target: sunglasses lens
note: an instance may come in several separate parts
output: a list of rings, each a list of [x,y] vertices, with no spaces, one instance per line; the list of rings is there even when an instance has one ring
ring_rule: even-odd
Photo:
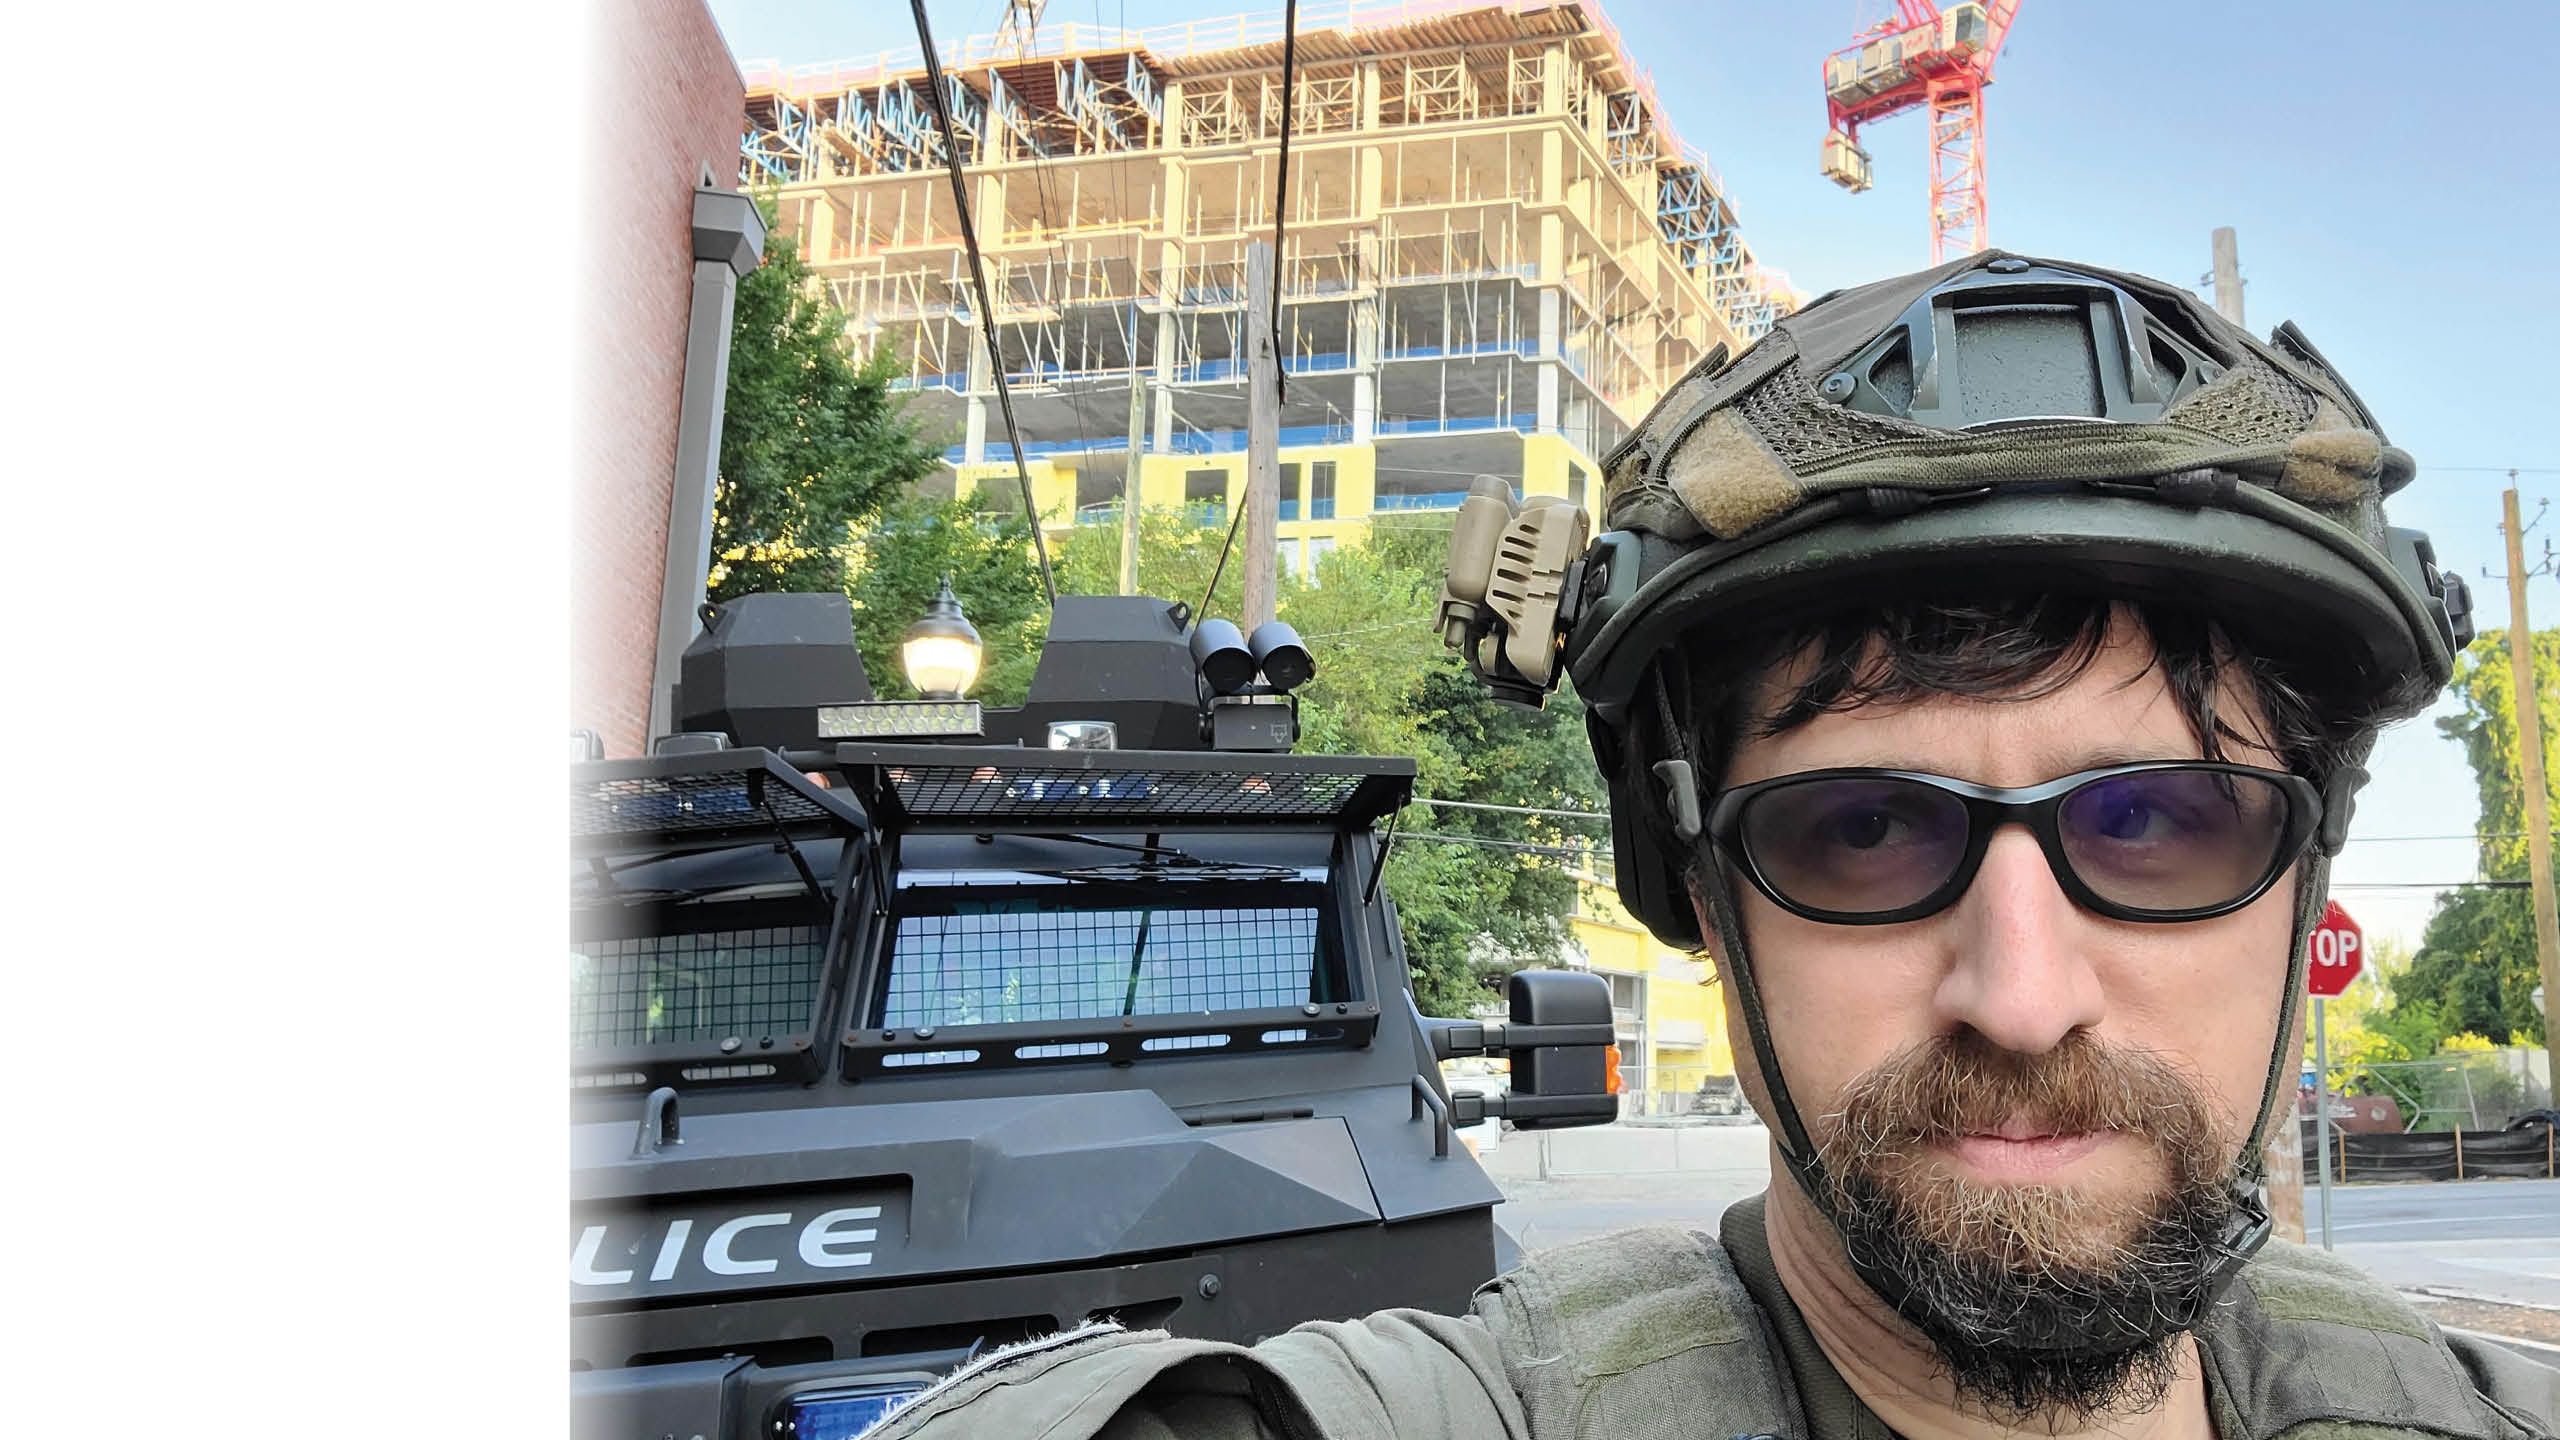
[[[1752,798],[1742,814],[1740,830],[1744,849],[1765,882],[1796,906],[1841,914],[1883,914],[1916,904],[1943,886],[1958,868],[1966,851],[1968,814],[1958,797],[1923,784],[1893,778],[1860,776],[1818,779],[1772,788]]]
[[[2256,886],[2273,868],[2289,828],[2290,800],[2283,788],[2259,777],[2204,771],[2157,770],[2095,780],[2070,793],[2060,806],[2059,825],[2064,851],[2080,880],[2103,898],[2132,909],[2171,912],[2223,906]]]

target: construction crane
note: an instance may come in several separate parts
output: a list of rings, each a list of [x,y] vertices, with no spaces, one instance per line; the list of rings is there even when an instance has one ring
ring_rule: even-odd
[[[1872,27],[1824,60],[1823,75],[1830,127],[1822,148],[1821,173],[1853,193],[1871,188],[1871,158],[1858,142],[1862,126],[1924,106],[1929,120],[1930,206],[1933,263],[1981,250],[1988,244],[1982,97],[2021,0],[1964,0],[1940,10],[1932,0],[1897,0],[1898,16]]]

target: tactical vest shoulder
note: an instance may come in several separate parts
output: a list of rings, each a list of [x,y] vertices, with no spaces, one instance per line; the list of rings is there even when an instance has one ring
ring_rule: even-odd
[[[1498,1343],[1506,1375],[1538,1439],[1690,1440],[1769,1435],[1808,1440],[1804,1408],[1772,1329],[1715,1235],[1664,1226],[1615,1233],[1543,1253],[1478,1292],[1473,1311]],[[2395,1292],[2334,1257],[2273,1241],[2246,1269],[2199,1338],[2226,1432],[2225,1440],[2553,1440],[2559,1373],[2488,1346],[2450,1342]]]
[[[2491,1346],[2451,1341],[2394,1291],[2330,1254],[2274,1240],[2251,1261],[2199,1338],[2213,1381],[2250,1430],[2248,1440],[2291,1434],[2295,1440],[2340,1440],[2382,1433],[2460,1437],[2464,1440],[2552,1440],[2560,1405],[2560,1373]]]
[[[1478,1291],[1473,1311],[1498,1341],[1509,1380],[1539,1440],[1602,1435],[1615,1440],[1696,1440],[1700,1437],[1806,1436],[1801,1409],[1768,1325],[1715,1236],[1669,1225],[1615,1233],[1543,1253]]]

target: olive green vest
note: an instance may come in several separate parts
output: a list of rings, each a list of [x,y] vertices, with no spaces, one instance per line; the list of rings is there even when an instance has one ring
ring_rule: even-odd
[[[1347,1321],[1312,1322],[1251,1347],[1097,1325],[991,1355],[965,1368],[891,1418],[869,1440],[1272,1440],[1891,1440],[1891,1433],[1850,1391],[1814,1342],[1769,1260],[1760,1198],[1728,1209],[1717,1236],[1671,1227],[1627,1231],[1542,1253],[1479,1292],[1470,1318],[1394,1309]],[[2276,1242],[2252,1260],[2199,1337],[2218,1440],[2559,1440],[2560,1373],[2487,1345],[2444,1336],[2389,1290],[2329,1256]]]
[[[1680,1440],[1773,1435],[1789,1440],[1891,1440],[1893,1432],[1859,1401],[1823,1355],[1776,1276],[1767,1248],[1763,1195],[1728,1208],[1717,1236],[1667,1226],[1621,1232],[1542,1254],[1479,1293],[1476,1311],[1497,1336],[1536,1437]],[[2548,1440],[2560,1411],[2560,1374],[2496,1347],[2444,1336],[2394,1292],[2327,1254],[2274,1240],[2252,1260],[2198,1339],[2220,1440],[2364,1440],[2420,1435],[2476,1440]]]

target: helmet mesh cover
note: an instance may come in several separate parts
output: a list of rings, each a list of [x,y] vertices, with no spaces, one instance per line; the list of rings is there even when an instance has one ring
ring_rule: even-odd
[[[2382,540],[2378,499],[2404,477],[2411,461],[2388,445],[2360,404],[2320,365],[2261,342],[2176,288],[2136,276],[2036,261],[2115,284],[2225,368],[2223,373],[2150,422],[2024,417],[1992,428],[1946,429],[1856,409],[1824,397],[1818,389],[1854,334],[1843,322],[1864,315],[1885,326],[1939,282],[2005,256],[1988,251],[1952,266],[1837,293],[1780,322],[1754,349],[1727,367],[1714,355],[1677,384],[1608,461],[1607,526],[1685,541],[1739,538],[1829,493],[1873,489],[1941,491],[2025,483],[2141,480],[2181,471],[2220,468],[2293,501],[2377,545]]]

